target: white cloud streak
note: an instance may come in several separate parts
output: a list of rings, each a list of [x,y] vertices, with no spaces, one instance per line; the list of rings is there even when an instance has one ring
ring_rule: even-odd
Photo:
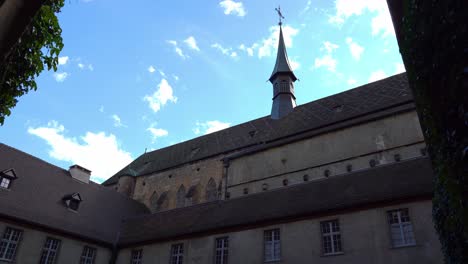
[[[333,58],[332,54],[335,49],[339,48],[339,46],[328,41],[324,41],[326,42],[323,42],[323,46],[320,50],[325,51],[325,55],[319,58],[315,58],[314,64],[314,68],[319,68],[323,67],[327,69],[329,71],[334,72],[336,71],[337,59]]]
[[[269,56],[274,55],[274,52],[278,46],[279,38],[279,26],[272,26],[269,30],[271,35],[267,38],[260,41],[260,43],[257,43],[258,47],[258,57],[260,58]],[[282,29],[283,33],[284,41],[287,48],[292,47],[293,43],[293,37],[299,33],[299,30],[292,27],[288,25],[284,25]]]
[[[226,48],[222,46],[222,45],[218,43],[215,43],[210,46],[213,48],[214,48],[219,51],[223,54],[229,56],[233,58],[236,58],[238,56],[236,52],[231,49],[233,48]]]
[[[58,64],[60,65],[64,65],[68,63],[69,59],[69,57],[67,56],[62,56],[64,57],[59,57],[58,60]]]
[[[226,1],[221,1],[219,4],[220,7],[224,9],[224,14],[227,15],[236,15],[240,17],[242,17],[246,15],[247,14],[246,10],[245,10],[242,2],[237,2],[230,0],[224,0]]]
[[[163,137],[165,137],[169,135],[169,132],[167,130],[159,128],[154,127],[154,125],[153,125],[146,129],[151,133],[152,137],[152,143],[156,142],[157,139]]]
[[[184,40],[184,41],[189,48],[193,50],[200,51],[199,46],[198,48],[197,43],[194,37],[193,36],[189,36],[188,38]]]
[[[174,52],[175,51],[177,55],[183,59],[187,59],[188,57],[187,55],[183,53],[182,49],[178,46],[177,41],[173,40],[167,40],[167,43],[171,44],[174,48]]]
[[[58,73],[57,72],[53,74],[54,79],[58,82],[64,82],[66,80],[69,75],[67,72],[64,72]]]
[[[351,1],[347,0],[336,0],[335,2],[336,14],[330,17],[329,20],[330,23],[341,25],[348,19],[353,16],[360,16],[366,11],[370,12],[374,15],[371,22],[372,35],[380,35],[384,36],[395,35],[392,22],[386,1],[384,0],[355,0]]]
[[[107,135],[105,132],[97,132],[99,133],[88,132],[83,136],[77,138],[65,136],[65,128],[56,121],[51,121],[45,126],[28,128],[28,133],[36,136],[45,140],[51,148],[49,152],[49,156],[55,159],[63,161],[70,162],[70,165],[77,164],[86,168],[92,171],[92,179],[99,182],[104,180],[115,174],[119,170],[133,160],[130,153],[120,148],[116,137],[112,134]]]
[[[117,127],[128,127],[121,122],[121,118],[116,114],[114,114],[110,117],[112,118],[114,122],[114,126]]]
[[[361,56],[364,51],[364,48],[358,44],[349,37],[346,38],[346,43],[347,43],[352,56],[356,61],[359,61]]]
[[[195,127],[193,128],[193,132],[197,135],[202,134],[206,134],[204,135],[211,133],[230,127],[230,123],[223,122],[216,120],[212,120],[214,121],[198,122],[197,120]]]
[[[147,72],[153,73],[157,70],[151,65],[150,65],[147,70],[149,71]]]
[[[387,77],[387,75],[383,70],[379,69],[379,70],[372,72],[370,76],[368,81],[370,82],[374,82],[385,78]]]
[[[166,79],[162,79],[160,83],[158,84],[157,89],[152,95],[147,95],[142,99],[147,102],[148,102],[149,106],[155,113],[159,111],[163,105],[164,106],[168,102],[176,103],[178,98],[174,96],[172,87],[170,85]]]

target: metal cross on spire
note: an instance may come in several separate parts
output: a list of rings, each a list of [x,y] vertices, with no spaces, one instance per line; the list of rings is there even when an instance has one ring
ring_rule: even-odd
[[[274,9],[277,11],[279,18],[279,24],[281,27],[282,23],[282,19],[284,19],[284,17],[281,12],[280,7],[281,6],[277,6],[279,7]]]

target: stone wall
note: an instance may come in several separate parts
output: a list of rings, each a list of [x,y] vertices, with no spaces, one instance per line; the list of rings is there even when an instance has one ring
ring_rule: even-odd
[[[303,182],[305,177],[309,180],[332,176],[358,170],[420,156],[425,147],[418,119],[416,112],[412,111],[336,131],[244,156],[231,160],[227,172],[227,186],[230,197],[244,195],[246,190],[250,193]]]
[[[176,208],[177,206],[177,193],[181,197],[182,192],[179,191],[183,185],[185,199],[184,206],[208,201],[210,199],[216,198],[223,173],[223,165],[221,160],[222,155],[211,158],[163,171],[151,174],[147,176],[137,177],[135,187],[133,198],[145,204],[150,208],[152,212]],[[206,194],[207,188],[211,190],[211,196],[207,198]],[[165,196],[166,201],[161,201],[161,196]],[[213,191],[215,192],[213,197]]]

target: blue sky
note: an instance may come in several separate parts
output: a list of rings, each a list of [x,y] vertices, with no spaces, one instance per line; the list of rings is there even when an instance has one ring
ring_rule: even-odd
[[[91,179],[100,182],[109,177],[147,150],[154,150],[267,115],[271,109],[272,86],[267,81],[275,63],[278,32],[278,18],[274,9],[278,3],[264,0],[195,1],[191,0],[170,1],[68,0],[59,16],[65,46],[61,53],[57,72],[44,72],[37,78],[38,90],[20,98],[17,105],[0,129],[0,141],[64,168],[74,164],[78,164],[93,171]],[[295,85],[297,101],[299,105],[405,71],[395,37],[385,0],[325,1],[296,0],[280,2],[284,17],[283,30],[289,57],[299,81]]]

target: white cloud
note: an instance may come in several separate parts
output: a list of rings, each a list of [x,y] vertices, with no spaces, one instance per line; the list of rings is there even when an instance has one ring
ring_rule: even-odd
[[[322,46],[321,50],[326,50],[327,53],[331,53],[332,52],[336,49],[340,47],[336,44],[332,43],[328,41],[325,41],[323,44],[323,48]]]
[[[289,58],[289,62],[291,67],[294,72],[295,70],[300,68],[300,64],[299,62],[294,60],[291,58]]]
[[[237,58],[238,55],[237,52],[233,51],[232,48],[226,48],[222,46],[222,45],[218,43],[215,43],[211,45],[211,47],[217,49],[219,51],[223,54],[231,57],[232,58]]]
[[[64,65],[68,63],[69,59],[69,57],[67,56],[62,56],[64,57],[59,57],[58,60],[58,64],[60,65]]]
[[[65,80],[68,76],[69,74],[66,72],[62,72],[60,73],[54,73],[53,75],[55,79],[57,82],[61,82],[65,81]]]
[[[368,81],[370,82],[374,82],[385,78],[387,77],[387,74],[382,70],[379,70],[372,72],[370,76]]]
[[[51,147],[49,154],[52,158],[63,161],[70,162],[70,165],[77,164],[86,168],[92,171],[92,179],[100,181],[107,179],[133,160],[129,152],[127,152],[120,148],[116,137],[112,134],[107,135],[105,132],[97,132],[99,133],[88,132],[83,136],[77,138],[65,136],[65,130],[64,126],[55,121],[50,121],[47,126],[32,128],[34,127],[28,127],[28,133],[39,137],[45,140]]]
[[[315,68],[326,67],[326,69],[333,72],[336,70],[337,60],[335,59],[330,55],[324,55],[324,56],[320,58],[316,58],[314,62],[314,66]]]
[[[406,71],[405,67],[403,63],[395,63],[395,74],[400,74],[398,73],[406,72]]]
[[[193,128],[193,132],[197,135],[202,134],[207,134],[211,133],[230,127],[230,123],[222,122],[217,120],[213,120],[213,121],[200,122],[196,122],[195,128]]]
[[[166,75],[162,70],[158,70],[159,74],[163,77],[166,77]]]
[[[99,112],[103,113],[104,111],[104,107],[102,104],[99,109]]]
[[[242,43],[239,47],[239,49],[246,52],[250,57],[254,55],[254,49],[258,47],[258,44],[254,43],[256,44],[254,44],[250,47],[248,47],[243,44]]]
[[[246,15],[246,11],[245,10],[242,2],[237,2],[230,0],[225,0],[219,3],[219,4],[224,10],[224,14],[229,15],[231,14],[236,15],[242,17]]]
[[[301,10],[300,15],[303,15],[305,13],[310,9],[312,2],[313,1],[309,0],[308,1],[306,5],[302,11]]]
[[[319,58],[315,58],[314,64],[314,68],[316,68],[325,67],[328,71],[335,72],[337,63],[338,63],[336,59],[332,56],[333,51],[340,47],[336,44],[332,43],[328,41],[324,41],[326,42],[323,42],[323,47],[319,50],[325,51],[325,55]]]
[[[148,72],[153,73],[157,70],[151,65],[148,67]]]
[[[173,90],[169,83],[168,83],[166,79],[162,79],[160,83],[158,85],[158,89],[151,95],[146,95],[143,99],[143,100],[148,102],[150,107],[155,113],[159,111],[167,102],[171,102],[176,103],[178,98],[173,95]]]
[[[184,41],[190,49],[197,50],[195,51],[200,51],[199,46],[198,48],[197,43],[194,37],[193,36],[189,36],[188,38],[184,40]]]
[[[173,74],[172,76],[176,82],[177,81],[179,80],[179,76]]]
[[[388,8],[385,0],[355,0],[351,1],[347,0],[335,0],[336,14],[328,19],[330,23],[332,23],[341,25],[350,17],[355,15],[358,16],[362,15],[365,11],[369,11],[374,15],[371,21],[372,34],[377,35],[382,34],[383,36],[394,35],[394,31],[392,22]]]
[[[364,48],[352,40],[352,38],[348,37],[346,39],[346,43],[347,43],[352,56],[355,60],[360,60],[360,58],[364,50]]]
[[[87,69],[91,71],[95,70],[94,69],[93,65],[91,64],[89,64],[87,65],[80,62],[80,63],[77,64],[78,67],[82,70]]]
[[[259,48],[258,49],[258,57],[261,58],[267,56],[271,56],[278,46],[279,38],[279,26],[272,26],[269,30],[271,35],[267,38],[259,42],[262,44],[258,44]],[[287,25],[282,27],[283,35],[285,44],[288,48],[292,47],[293,37],[298,34],[299,30]]]
[[[182,49],[178,46],[177,41],[173,40],[168,40],[167,43],[172,44],[170,45],[174,46],[174,50],[179,56],[180,57],[183,59],[185,59],[189,57],[183,53]]]
[[[351,78],[350,77],[347,81],[348,86],[349,85],[353,85],[357,83],[357,81],[355,79]]]
[[[168,136],[168,134],[169,134],[167,130],[159,128],[155,128],[153,125],[146,129],[151,133],[152,137],[152,142],[154,143],[158,138]]]
[[[122,123],[120,117],[118,115],[114,114],[110,117],[114,120],[114,126],[117,127],[128,127]]]

